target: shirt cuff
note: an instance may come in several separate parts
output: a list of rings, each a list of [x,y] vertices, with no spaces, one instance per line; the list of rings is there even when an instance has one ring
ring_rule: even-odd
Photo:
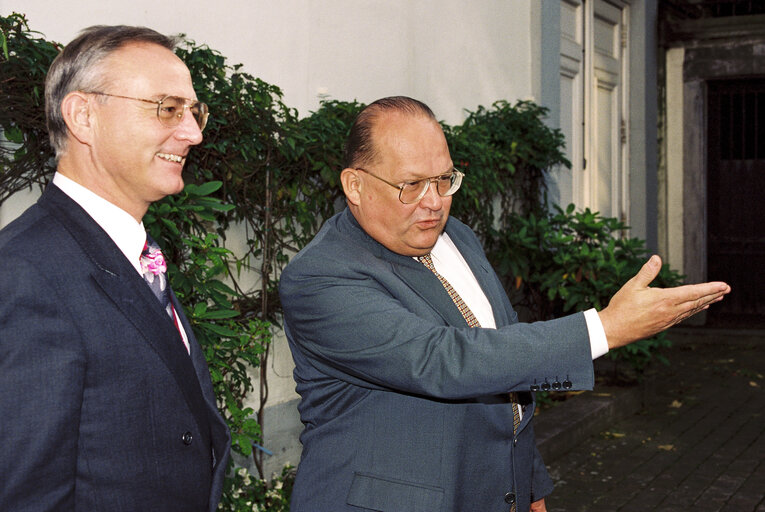
[[[597,311],[593,308],[584,312],[585,319],[587,326],[591,347],[592,358],[593,360],[605,354],[609,351],[607,340],[603,326]]]

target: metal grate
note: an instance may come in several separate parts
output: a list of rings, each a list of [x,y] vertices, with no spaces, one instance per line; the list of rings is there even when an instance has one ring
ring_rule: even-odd
[[[664,0],[661,4],[664,9],[673,17],[681,19],[692,19],[715,18],[737,16],[747,16],[752,15],[765,14],[765,0]]]
[[[707,242],[709,279],[728,281],[732,286],[734,292],[711,312],[711,319],[724,320],[742,325],[765,325],[765,295],[762,291],[763,280],[759,277],[765,264],[765,149],[765,78],[752,77],[748,79],[708,81],[707,85],[708,145],[707,202],[708,225]]]
[[[721,134],[719,141],[720,159],[724,161],[735,160],[765,160],[765,92],[760,88],[750,88],[743,85],[739,90],[720,87],[717,92],[718,97]]]

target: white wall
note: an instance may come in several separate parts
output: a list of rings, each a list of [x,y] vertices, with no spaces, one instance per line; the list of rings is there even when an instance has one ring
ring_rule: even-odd
[[[0,13],[21,12],[27,15],[32,29],[42,32],[46,38],[65,43],[71,40],[81,28],[94,24],[127,24],[146,25],[164,33],[184,33],[197,42],[207,44],[227,57],[230,63],[243,63],[245,71],[283,88],[286,103],[305,114],[319,106],[318,94],[327,94],[333,99],[369,102],[380,97],[397,94],[411,95],[428,103],[440,118],[455,124],[463,119],[463,109],[489,104],[498,99],[512,100],[532,96],[531,34],[533,0],[319,0],[250,0],[163,2],[148,0],[119,1],[89,0],[62,3],[54,0],[0,0]]]

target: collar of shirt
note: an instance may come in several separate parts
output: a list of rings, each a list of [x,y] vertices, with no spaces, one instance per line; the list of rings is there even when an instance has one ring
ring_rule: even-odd
[[[138,223],[130,214],[67,177],[56,172],[53,178],[53,183],[86,211],[114,242],[139,274],[141,274],[140,257],[146,238],[146,233],[142,222]]]
[[[482,328],[496,328],[492,307],[466,261],[450,237],[444,232],[439,237],[431,252],[431,257],[437,272],[443,276],[460,296],[476,317]]]

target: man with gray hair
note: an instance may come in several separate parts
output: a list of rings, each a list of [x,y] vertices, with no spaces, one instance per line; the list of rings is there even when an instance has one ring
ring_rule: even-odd
[[[442,129],[429,108],[421,102],[401,96],[374,101],[358,115],[347,141],[345,166],[340,175],[348,208],[327,221],[311,243],[292,259],[281,275],[280,294],[285,314],[285,328],[296,366],[294,374],[301,400],[299,408],[305,428],[301,438],[304,447],[292,495],[292,512],[375,510],[379,512],[542,512],[553,485],[536,447],[532,420],[535,408],[533,391],[541,389],[591,389],[594,383],[592,359],[611,349],[654,334],[721,299],[731,289],[724,283],[708,283],[669,289],[648,288],[662,266],[656,255],[599,311],[591,310],[547,322],[520,323],[474,232],[448,214],[454,194],[461,185],[462,173],[454,168]]]
[[[0,510],[36,511],[216,511],[230,452],[230,434],[217,406],[205,358],[179,302],[168,285],[165,260],[158,246],[147,236],[141,220],[151,203],[183,189],[182,169],[191,146],[201,143],[208,108],[197,100],[188,68],[173,52],[175,40],[144,27],[98,26],[86,29],[66,47],[51,65],[45,87],[47,124],[57,160],[57,172],[37,203],[0,232],[0,403],[0,476]]]

